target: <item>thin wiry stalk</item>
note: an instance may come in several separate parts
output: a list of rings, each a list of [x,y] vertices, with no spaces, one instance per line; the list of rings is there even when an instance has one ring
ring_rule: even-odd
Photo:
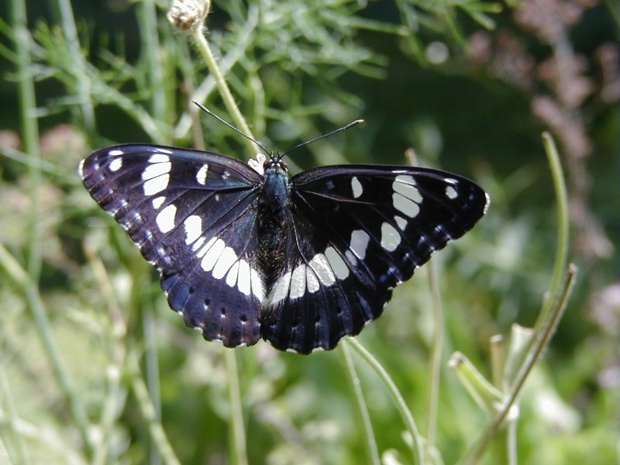
[[[226,75],[244,56],[247,50],[251,45],[254,32],[259,23],[257,8],[252,5],[248,9],[248,15],[245,23],[239,27],[240,32],[235,43],[234,48],[218,60],[217,64],[221,74]],[[194,93],[194,99],[200,102],[205,102],[217,85],[213,74],[209,74],[198,86]],[[189,132],[194,121],[191,116],[185,113],[180,119],[174,130],[174,137],[179,138],[183,137]],[[262,115],[264,111],[259,113],[257,110],[264,107],[264,97],[255,93],[255,114]]]
[[[420,464],[424,464],[423,443],[423,439],[420,435],[412,415],[407,406],[403,397],[388,373],[378,361],[354,338],[346,338],[343,343],[350,344],[375,371],[388,389],[403,420],[403,421],[409,432],[413,441],[413,458],[416,463]]]
[[[536,324],[537,334],[548,321],[551,308],[562,284],[563,275],[568,259],[568,252],[570,239],[569,234],[568,197],[564,176],[558,152],[553,139],[550,133],[544,132],[542,137],[551,172],[557,203],[557,245],[555,257],[555,261],[550,288],[547,294],[543,307]]]
[[[111,283],[106,269],[101,259],[87,246],[85,251],[94,276],[98,284],[101,294],[104,298],[112,324],[111,335],[112,345],[110,349],[111,364],[106,367],[106,395],[103,405],[100,420],[98,425],[101,431],[98,442],[93,445],[93,465],[104,465],[109,462],[110,443],[119,406],[122,401],[121,374],[126,362],[126,345],[123,338],[126,333],[126,327]]]
[[[90,425],[86,412],[79,395],[74,389],[60,354],[55,338],[51,329],[52,327],[47,317],[47,313],[40,294],[38,288],[31,283],[26,289],[26,299],[29,307],[34,317],[39,335],[46,353],[49,358],[55,376],[79,430],[82,441],[87,455],[91,454],[91,440],[89,436]]]
[[[155,1],[151,0],[139,2],[138,7],[138,20],[140,25],[139,29],[143,48],[141,52],[148,71],[147,78],[148,80],[147,85],[153,90],[151,93],[151,103],[149,112],[156,121],[165,121],[166,109],[166,94],[164,91],[164,73],[162,67],[161,51],[162,49],[159,39],[158,31],[157,12]],[[168,125],[160,125],[164,128],[168,128]]]
[[[157,338],[154,321],[153,309],[151,305],[141,311],[141,320],[144,339],[144,373],[149,395],[155,414],[156,421],[161,422],[162,415],[161,414],[162,407],[161,406],[160,380],[159,361],[156,342]]]
[[[135,260],[130,263],[131,287],[131,292],[128,307],[129,311],[140,316],[141,327],[144,339],[144,381],[149,397],[154,415],[154,421],[161,422],[161,398],[159,389],[160,383],[158,354],[156,347],[156,338],[152,312],[153,312],[152,305],[145,304],[144,299],[144,284],[147,274],[147,264],[140,260]],[[158,451],[160,448],[158,444],[154,444]]]
[[[28,29],[26,7],[26,2],[19,0],[11,0],[12,24],[15,38],[17,86],[20,104],[20,119],[22,131],[22,138],[25,153],[29,154],[31,161],[28,165],[28,171],[30,206],[28,231],[27,270],[32,283],[38,283],[41,267],[40,208],[39,190],[41,183],[41,173],[38,166],[40,159],[38,123],[36,113],[35,87],[32,77],[32,64],[30,54],[30,43],[32,39]]]
[[[91,450],[90,439],[88,435],[89,423],[84,407],[72,386],[67,372],[63,364],[51,327],[43,301],[36,286],[31,282],[30,277],[26,271],[0,243],[0,264],[25,296],[27,304],[32,313],[41,342],[49,359],[55,377],[75,422],[78,426],[85,450],[89,454]]]
[[[96,129],[94,109],[93,103],[91,99],[91,80],[87,72],[82,52],[80,49],[80,44],[72,8],[70,0],[60,0],[57,2],[50,2],[51,8],[55,5],[58,10],[62,27],[63,33],[66,38],[66,43],[70,51],[69,56],[72,62],[71,69],[75,76],[75,90],[80,111],[79,119],[89,133],[93,133]]]
[[[437,427],[437,418],[439,398],[441,367],[441,357],[443,349],[444,333],[444,321],[442,304],[437,279],[435,267],[431,259],[427,264],[427,269],[430,288],[433,302],[434,332],[431,357],[430,359],[429,394],[429,410],[426,436],[427,438],[425,452],[426,463],[431,463],[432,451],[435,446],[435,439]]]
[[[224,350],[225,359],[228,384],[228,390],[231,413],[230,427],[231,433],[231,455],[234,465],[247,465],[248,463],[244,424],[239,382],[239,376],[237,366],[237,352],[233,350]]]
[[[354,393],[364,432],[366,439],[364,443],[366,447],[368,456],[368,463],[375,465],[380,465],[381,463],[377,444],[364,395],[360,385],[360,381],[351,356],[349,347],[346,343],[342,345],[341,350],[349,379],[351,387]]]
[[[248,461],[244,424],[237,366],[236,352],[227,350],[225,353],[229,398],[231,409],[231,419],[230,423],[232,456],[236,465],[247,465]],[[253,137],[248,125],[238,108],[229,88],[201,28],[194,28],[192,36],[210,71],[214,77],[219,91],[227,108],[240,131],[251,137]],[[257,150],[253,142],[248,141],[253,154]]]
[[[536,325],[537,339],[520,368],[507,400],[502,410],[496,418],[483,433],[470,450],[459,462],[467,465],[477,463],[486,449],[498,432],[510,410],[515,404],[518,396],[527,377],[547,346],[560,320],[571,293],[576,273],[576,267],[570,265],[562,288],[563,267],[567,260],[569,233],[567,195],[561,165],[558,154],[552,139],[548,133],[543,133],[543,139],[553,179],[558,206],[558,243],[551,288],[544,303]],[[507,435],[506,441],[516,440]],[[507,451],[510,455],[508,446]]]
[[[28,232],[28,246],[27,253],[28,259],[26,270],[15,272],[16,266],[20,268],[16,261],[8,259],[10,253],[3,254],[18,280],[35,323],[39,337],[49,359],[55,376],[73,419],[77,425],[86,454],[90,455],[92,451],[89,435],[89,421],[84,408],[72,386],[62,361],[38,287],[41,265],[40,199],[39,189],[42,181],[40,168],[39,134],[36,116],[36,105],[33,80],[31,72],[32,66],[29,53],[31,40],[26,17],[26,3],[19,0],[12,0],[11,5],[12,21],[16,44],[16,60],[18,94],[20,99],[20,113],[24,150],[30,155],[31,161],[28,165],[28,178],[30,185],[30,210]]]
[[[208,43],[201,30],[197,28],[192,35],[210,71],[213,75],[217,84],[218,89],[223,100],[235,123],[239,130],[254,139],[255,139],[245,119],[241,113],[221,71]],[[259,149],[252,141],[246,140],[246,143],[249,144],[249,148],[254,155]]]
[[[14,431],[20,436],[28,439],[30,444],[40,444],[55,454],[45,455],[46,462],[56,463],[60,463],[68,465],[85,465],[87,462],[66,443],[63,438],[56,435],[57,431],[49,427],[33,424],[18,418],[12,419],[7,418],[3,410],[0,408],[0,427],[7,427]],[[26,462],[30,464],[38,465],[42,460],[36,462],[32,461]],[[57,455],[60,461],[54,461]],[[16,465],[12,463],[9,465]]]
[[[31,463],[31,458],[26,445],[23,435],[18,433],[14,427],[19,421],[18,413],[16,409],[16,403],[12,393],[11,386],[6,375],[6,371],[0,368],[0,391],[2,395],[2,408],[0,408],[0,437],[4,438],[0,441],[4,446],[8,457],[12,458],[14,465],[25,465]]]
[[[551,310],[551,314],[530,353],[524,365],[520,371],[508,397],[501,411],[495,419],[490,423],[474,446],[457,464],[473,465],[478,463],[489,445],[500,429],[509,413],[514,406],[527,378],[535,365],[539,360],[550,341],[560,321],[570,297],[575,280],[577,271],[576,267],[571,264],[568,268],[567,275],[562,289]]]
[[[170,444],[163,428],[157,417],[157,413],[152,403],[149,392],[140,372],[138,362],[138,358],[135,354],[128,357],[128,369],[131,387],[146,425],[148,426],[148,433],[157,451],[161,456],[167,465],[181,465]]]

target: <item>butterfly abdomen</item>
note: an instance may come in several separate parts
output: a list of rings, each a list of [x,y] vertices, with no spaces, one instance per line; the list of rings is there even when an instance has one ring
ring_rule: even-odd
[[[290,195],[289,190],[290,180],[285,168],[272,159],[268,164],[265,171],[258,210],[258,230],[261,246],[259,253],[259,266],[264,271],[266,288],[269,290],[277,276],[285,253],[285,246],[290,218]]]

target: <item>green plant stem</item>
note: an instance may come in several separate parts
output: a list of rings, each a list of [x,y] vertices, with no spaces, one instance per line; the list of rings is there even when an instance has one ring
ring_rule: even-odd
[[[504,374],[505,372],[505,346],[503,336],[499,335],[491,336],[490,345],[491,363],[492,385],[503,393],[505,390]]]
[[[441,370],[441,357],[443,348],[444,328],[444,321],[442,304],[437,279],[435,267],[432,258],[427,265],[428,278],[433,302],[434,332],[430,361],[430,368],[428,418],[426,437],[427,437],[425,452],[426,463],[431,463],[432,451],[435,446],[435,438],[436,434]]]
[[[34,320],[37,331],[45,352],[49,359],[55,377],[74,420],[78,426],[82,441],[88,456],[92,451],[92,446],[88,434],[90,427],[86,411],[72,387],[68,374],[64,366],[48,319],[46,310],[38,288],[26,271],[0,243],[0,265],[7,271],[6,275],[10,277],[24,295]]]
[[[486,449],[502,426],[511,409],[515,406],[518,397],[528,376],[548,345],[560,321],[570,297],[576,276],[577,269],[572,263],[568,268],[564,284],[559,296],[551,310],[550,318],[546,322],[538,338],[519,373],[501,410],[495,419],[490,423],[474,446],[458,463],[460,464],[473,465],[478,463]]]
[[[246,22],[239,28],[241,32],[237,38],[237,41],[232,49],[224,56],[217,63],[221,74],[225,75],[247,54],[247,50],[250,46],[254,37],[254,33],[259,23],[258,8],[254,5],[249,5]],[[217,85],[213,73],[204,79],[193,93],[194,99],[200,102],[204,102],[210,95],[213,90]],[[194,123],[194,119],[191,115],[184,113],[174,130],[174,138],[180,138],[185,137]],[[257,117],[262,117],[265,112],[258,114],[257,112],[260,108],[264,108],[264,101],[259,104],[258,100],[258,96],[254,104],[254,112]],[[254,96],[258,95],[254,92]]]
[[[124,340],[126,333],[126,326],[111,283],[108,274],[102,261],[92,248],[85,246],[85,252],[94,277],[106,304],[112,325],[110,338],[112,342],[110,353],[111,364],[106,368],[107,390],[105,400],[102,407],[99,425],[101,432],[99,439],[93,446],[93,454],[92,465],[104,465],[112,461],[109,457],[111,439],[113,435],[114,423],[122,403],[123,395],[120,381],[123,367],[126,363],[126,344]]]
[[[5,270],[6,274],[22,291],[29,286],[29,276],[25,269],[20,264],[8,251],[0,242],[0,266]]]
[[[27,462],[28,464],[51,463],[60,463],[64,465],[83,465],[86,463],[83,457],[76,453],[70,445],[63,442],[63,438],[56,435],[53,428],[47,428],[27,422],[18,418],[12,419],[7,417],[4,411],[0,408],[0,428],[8,427],[22,437],[28,439],[28,442],[31,446],[38,443],[43,444],[44,450],[55,452],[58,456],[57,461],[55,455],[50,454],[45,456],[45,460],[31,461]],[[3,461],[2,464],[18,465],[12,462],[7,462]],[[6,456],[2,455],[3,460]]]
[[[160,384],[159,361],[157,350],[157,337],[155,327],[152,304],[147,308],[143,308],[142,316],[141,320],[145,343],[144,362],[146,382],[148,387],[148,391],[154,408],[156,412],[157,420],[161,422],[161,401]]]
[[[14,427],[19,419],[15,400],[12,394],[11,386],[7,378],[7,374],[5,370],[0,369],[0,391],[2,395],[3,402],[0,411],[0,436],[8,457],[12,464],[17,465],[26,465],[32,462],[28,452],[28,448],[24,440],[23,435],[17,433]],[[1,412],[5,410],[5,415]],[[2,419],[3,414],[6,418]]]
[[[353,390],[360,415],[366,439],[364,442],[367,450],[368,459],[368,463],[375,465],[380,465],[381,463],[377,444],[364,395],[361,388],[360,381],[351,356],[348,344],[343,344],[341,351],[346,368],[348,373],[351,386]]]
[[[161,52],[162,48],[159,42],[157,16],[156,6],[154,0],[144,0],[138,3],[138,13],[139,29],[141,37],[142,48],[141,53],[149,73],[147,77],[149,86],[151,90],[151,107],[149,112],[156,121],[165,121],[166,111],[166,96],[164,90],[164,73],[162,67],[162,63]],[[161,128],[167,128],[169,125],[162,124]]]
[[[51,326],[47,317],[47,313],[37,287],[30,279],[29,275],[4,247],[0,243],[0,265],[5,269],[6,273],[20,289],[25,296],[29,308],[34,319],[38,334],[45,352],[49,359],[55,377],[59,385],[74,420],[78,426],[86,453],[90,454],[92,449],[88,433],[90,425],[85,410],[72,386],[67,372],[64,366],[53,334],[50,330]]]
[[[423,440],[420,435],[412,415],[407,406],[403,398],[395,384],[387,372],[379,362],[354,338],[347,338],[343,340],[345,344],[350,344],[375,371],[388,389],[402,418],[405,425],[411,435],[413,442],[413,454],[414,462],[420,464],[424,464],[423,446]]]
[[[232,463],[235,465],[247,465],[248,463],[243,415],[237,365],[237,351],[225,349],[224,354],[225,358],[227,375],[229,400],[231,412],[230,426],[231,442],[230,440]]]
[[[46,354],[49,358],[56,378],[72,414],[72,415],[78,426],[85,449],[89,456],[91,452],[91,444],[89,436],[90,424],[84,408],[70,381],[69,376],[63,364],[55,339],[51,330],[51,325],[47,317],[47,313],[37,287],[30,283],[26,290],[26,299],[36,322],[36,326]]]
[[[248,461],[243,417],[238,375],[236,355],[236,351],[226,350],[225,355],[231,412],[231,420],[230,424],[231,434],[231,455],[234,459],[235,465],[247,465]],[[237,127],[245,134],[253,138],[250,129],[238,108],[222,73],[201,28],[195,28],[192,35],[216,83],[221,96]],[[252,153],[256,153],[258,149],[253,142],[246,140]]]
[[[41,263],[40,249],[41,245],[39,220],[40,216],[40,209],[39,188],[41,184],[41,174],[39,168],[40,157],[38,124],[36,116],[36,105],[34,85],[32,74],[32,63],[29,55],[31,39],[27,23],[26,2],[19,0],[11,0],[12,24],[15,36],[17,85],[20,104],[20,113],[21,133],[25,153],[29,154],[31,161],[28,165],[29,193],[30,201],[27,258],[27,270],[32,282],[37,283],[40,275]]]
[[[568,197],[562,168],[558,152],[553,139],[550,133],[544,132],[542,136],[546,154],[549,162],[557,203],[557,245],[555,257],[555,261],[550,288],[543,303],[543,307],[536,322],[535,328],[538,335],[549,318],[550,311],[554,303],[554,299],[558,294],[563,279],[563,275],[568,260],[569,234]]]
[[[55,5],[58,10],[63,33],[66,38],[66,43],[71,53],[69,55],[72,61],[71,69],[75,76],[75,91],[80,109],[80,114],[77,119],[82,123],[90,134],[94,133],[96,129],[94,107],[91,98],[91,80],[86,70],[85,62],[81,49],[71,3],[69,0],[60,0],[57,2],[51,2],[50,5]]]
[[[544,132],[543,141],[551,172],[558,204],[558,243],[550,290],[548,291],[536,324],[536,332],[537,338],[519,370],[508,397],[500,413],[483,434],[469,453],[459,463],[476,464],[501,427],[505,418],[513,407],[527,377],[547,346],[561,318],[571,293],[577,270],[573,264],[569,265],[567,274],[562,288],[563,274],[567,260],[569,241],[568,205],[565,183],[559,156],[553,140],[549,132]],[[516,443],[506,444],[507,460],[516,460],[515,453]],[[506,440],[511,441],[517,440],[507,435]]]
[[[239,130],[252,138],[254,138],[250,129],[239,109],[213,54],[208,42],[204,36],[201,28],[196,28],[192,35],[210,71],[214,77],[219,91],[226,107],[227,108]],[[252,154],[261,151],[252,141],[245,140]]]
[[[157,417],[157,413],[153,405],[146,385],[143,380],[139,369],[138,358],[136,354],[128,356],[128,366],[127,370],[130,377],[130,383],[132,391],[138,403],[139,408],[144,419],[148,427],[148,433],[162,458],[167,465],[181,465],[170,444],[163,428]]]

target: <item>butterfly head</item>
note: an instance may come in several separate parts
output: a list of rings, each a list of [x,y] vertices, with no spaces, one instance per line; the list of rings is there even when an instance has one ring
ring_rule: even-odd
[[[277,172],[281,172],[288,173],[288,167],[287,163],[283,159],[284,155],[280,155],[279,153],[271,153],[268,161],[267,159],[264,163],[265,170],[271,169]]]

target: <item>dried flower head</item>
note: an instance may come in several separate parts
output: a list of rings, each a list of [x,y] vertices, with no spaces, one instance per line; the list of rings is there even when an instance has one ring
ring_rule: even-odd
[[[201,28],[209,12],[211,3],[210,0],[174,0],[169,11],[168,10],[167,18],[174,27],[179,30],[185,32],[191,32],[199,28]]]

